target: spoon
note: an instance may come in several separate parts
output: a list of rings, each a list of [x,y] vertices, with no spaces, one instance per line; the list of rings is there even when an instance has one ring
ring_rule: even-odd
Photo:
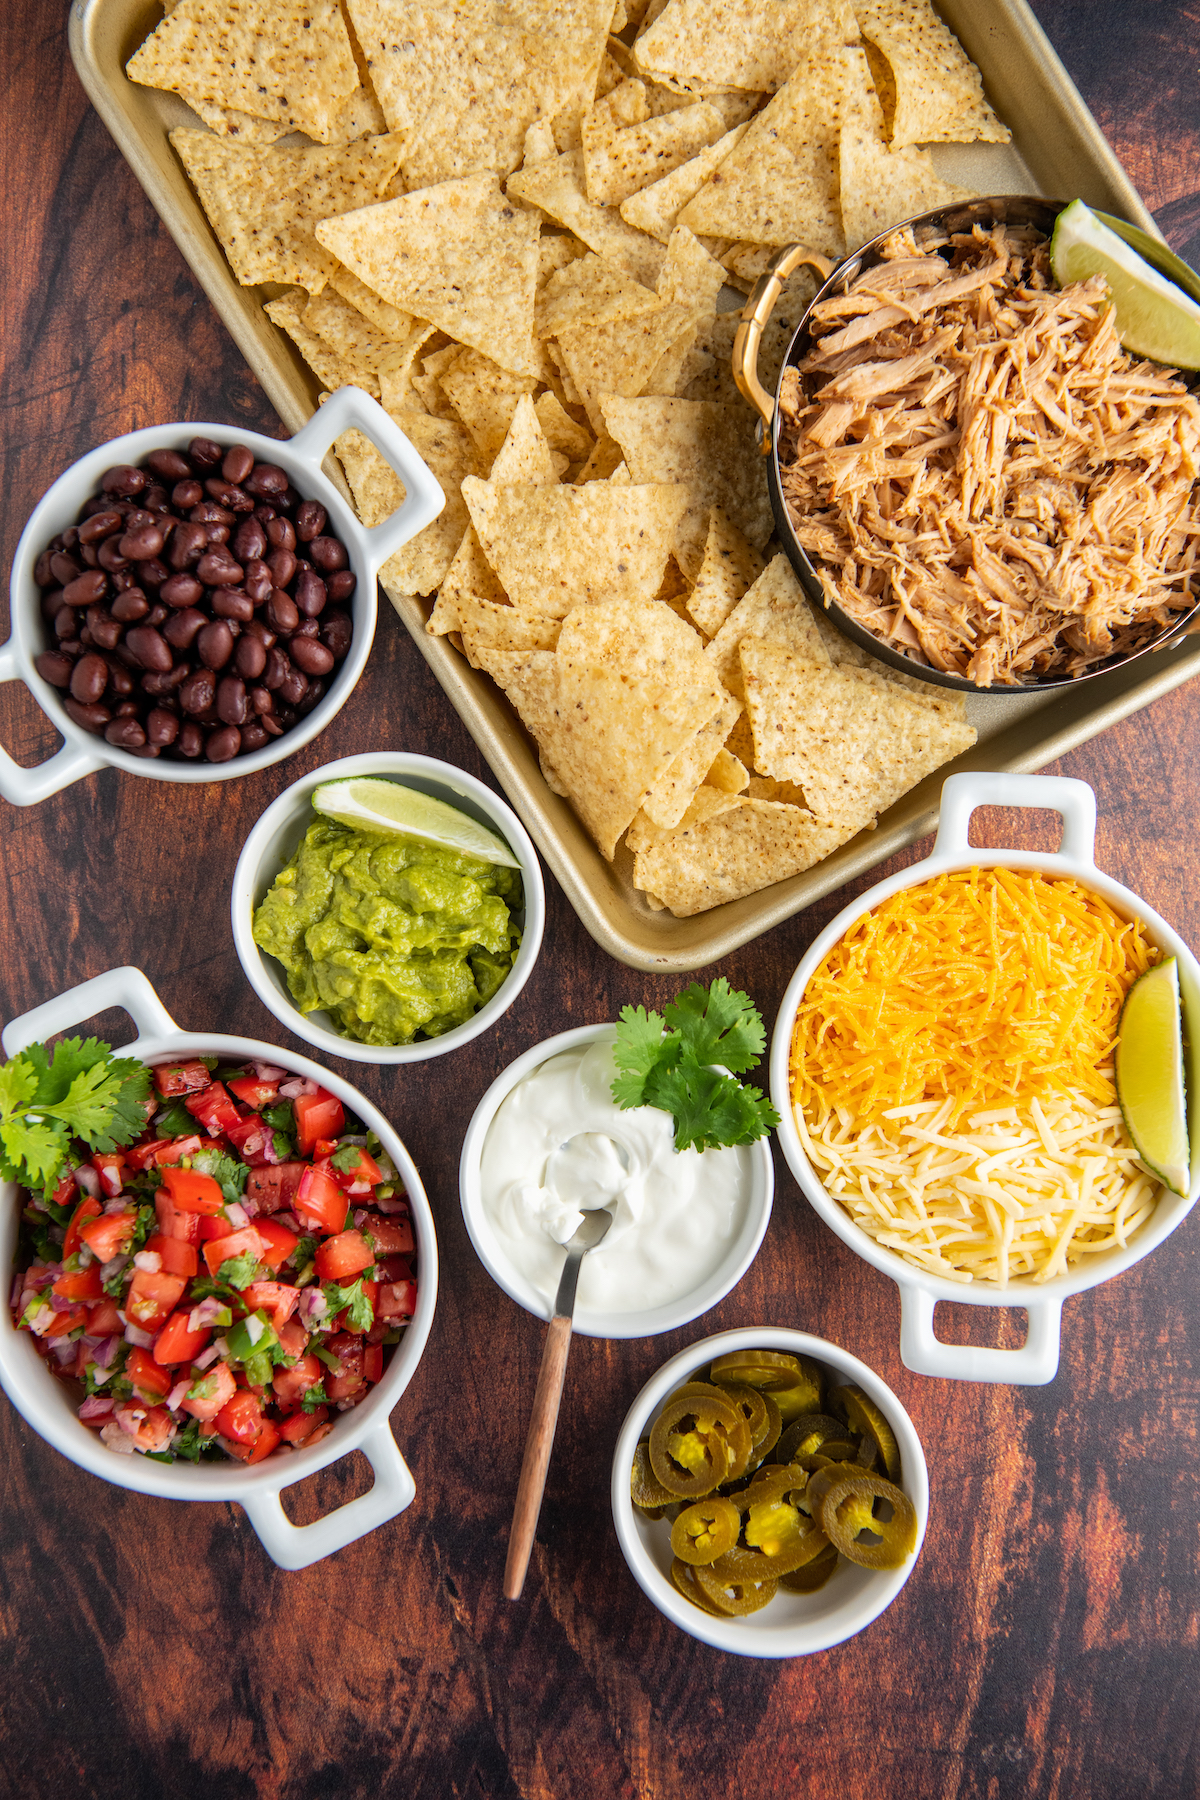
[[[570,1343],[578,1279],[583,1257],[600,1243],[613,1223],[613,1211],[599,1207],[585,1213],[583,1220],[566,1245],[567,1256],[560,1279],[544,1349],[517,1493],[504,1576],[504,1593],[511,1601],[520,1597],[532,1549],[553,1444]]]

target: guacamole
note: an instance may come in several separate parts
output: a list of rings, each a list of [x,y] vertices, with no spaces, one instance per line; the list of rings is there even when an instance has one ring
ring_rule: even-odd
[[[316,817],[292,860],[277,878],[254,915],[253,941],[285,966],[289,991],[303,1014],[326,1008],[336,1028],[362,1044],[397,1045],[440,1035],[465,1021],[490,999],[510,971],[521,938],[512,915],[524,905],[520,873],[416,838],[357,830],[325,817]]]

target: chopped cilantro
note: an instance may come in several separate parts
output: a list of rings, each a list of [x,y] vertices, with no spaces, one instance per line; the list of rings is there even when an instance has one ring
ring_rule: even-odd
[[[612,1084],[612,1095],[622,1109],[650,1105],[671,1113],[675,1122],[675,1149],[720,1147],[752,1143],[779,1124],[778,1113],[760,1091],[737,1080],[735,1076],[757,1065],[765,1045],[765,1027],[749,996],[732,990],[725,978],[717,978],[707,990],[693,982],[661,1015],[628,1006],[622,1009],[613,1053],[619,1073]],[[711,1065],[722,1062],[732,1075]]]
[[[160,1452],[147,1452],[153,1459],[169,1463],[180,1457],[194,1463],[206,1456],[215,1456],[224,1459],[225,1455],[216,1436],[202,1437],[200,1433],[200,1420],[192,1418],[176,1436],[167,1450]]]
[[[187,1137],[194,1134],[197,1128],[196,1120],[180,1099],[174,1099],[154,1116],[154,1129],[159,1136],[165,1138]]]
[[[363,1287],[363,1278],[359,1277],[351,1286],[341,1286],[333,1282],[323,1282],[322,1288],[332,1316],[347,1310],[349,1330],[360,1333],[367,1331],[374,1321],[374,1312],[372,1304]]]
[[[228,1259],[221,1264],[218,1273],[218,1280],[230,1288],[243,1291],[258,1277],[259,1265],[258,1260],[252,1252],[247,1252],[239,1256]]]
[[[330,1158],[331,1165],[340,1172],[349,1173],[358,1168],[363,1159],[359,1146],[349,1143],[340,1145]]]
[[[140,1136],[145,1127],[150,1073],[136,1060],[113,1057],[110,1046],[93,1039],[63,1038],[51,1052],[43,1043],[29,1046],[0,1067],[0,1176],[51,1196],[70,1154],[72,1139],[80,1138],[94,1150],[108,1153]]]
[[[318,1381],[304,1392],[301,1398],[301,1406],[305,1412],[310,1413],[320,1406],[328,1403],[328,1398],[322,1381]]]
[[[273,1131],[281,1132],[290,1137],[294,1135],[295,1129],[294,1111],[290,1101],[282,1101],[261,1109],[260,1115],[266,1124],[270,1125]]]
[[[220,1187],[226,1204],[239,1203],[246,1187],[249,1171],[245,1164],[214,1147],[204,1146],[190,1157],[192,1168],[215,1179]]]
[[[147,1239],[157,1228],[157,1213],[154,1205],[140,1205],[137,1212],[137,1219],[130,1245],[130,1253],[135,1253],[143,1248]]]

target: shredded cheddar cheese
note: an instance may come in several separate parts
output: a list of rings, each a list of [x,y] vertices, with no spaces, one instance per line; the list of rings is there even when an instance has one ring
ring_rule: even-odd
[[[1121,1007],[1131,983],[1159,958],[1139,922],[1121,919],[1100,896],[1076,883],[1002,869],[971,869],[903,890],[858,921],[813,974],[798,1009],[792,1045],[792,1092],[798,1129],[807,1154],[833,1194],[869,1234],[916,1266],[960,1282],[1052,1279],[1081,1257],[1125,1243],[1152,1211],[1161,1188],[1138,1161],[1123,1125],[1110,1064]]]

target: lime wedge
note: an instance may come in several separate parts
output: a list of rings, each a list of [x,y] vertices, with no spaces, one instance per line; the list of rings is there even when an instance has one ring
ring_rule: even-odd
[[[1181,368],[1200,368],[1200,304],[1154,268],[1095,215],[1081,200],[1075,200],[1057,218],[1052,236],[1051,261],[1054,275],[1061,287],[1099,274],[1105,276],[1115,305],[1117,329],[1122,346],[1131,353]]]
[[[1182,1019],[1177,960],[1171,957],[1158,964],[1135,982],[1126,996],[1119,1023],[1119,1036],[1114,1061],[1118,1097],[1129,1135],[1141,1160],[1174,1192],[1184,1196],[1189,1189],[1190,1159],[1183,1067]]]
[[[415,837],[495,865],[517,868],[521,865],[504,841],[496,834],[454,806],[414,789],[379,777],[358,776],[322,783],[311,795],[315,811],[359,830]]]

